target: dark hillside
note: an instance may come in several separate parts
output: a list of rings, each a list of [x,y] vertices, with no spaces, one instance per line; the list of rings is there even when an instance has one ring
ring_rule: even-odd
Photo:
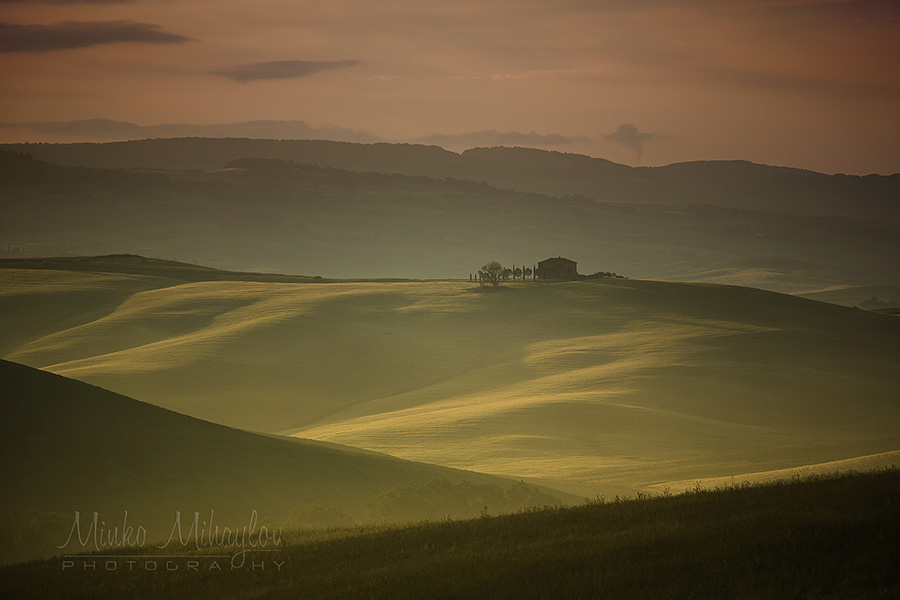
[[[210,559],[199,559],[197,572],[185,572],[186,557],[177,559],[180,572],[146,572],[144,559],[136,556],[137,569],[128,572],[123,559],[114,560],[118,567],[114,573],[85,569],[95,558],[76,558],[65,572],[59,560],[7,567],[0,572],[5,589],[17,598],[152,598],[163,591],[168,598],[314,598],[318,599],[391,598],[589,599],[794,598],[889,599],[900,595],[900,474],[896,469],[884,472],[638,500],[597,503],[580,507],[458,522],[430,523],[391,531],[335,531],[331,540],[301,532],[291,535],[277,557],[281,569],[209,571]]]
[[[209,514],[212,509],[224,525],[246,520],[253,509],[266,521],[286,521],[291,511],[312,506],[330,506],[355,520],[364,517],[367,501],[398,486],[423,484],[436,478],[511,486],[510,480],[392,458],[388,456],[330,444],[256,434],[195,419],[80,382],[7,361],[0,361],[0,381],[3,391],[0,407],[0,452],[4,458],[1,477],[7,486],[0,500],[0,564],[54,554],[54,544],[63,544],[68,529],[57,521],[62,514],[70,523],[74,512],[99,513],[110,522],[121,521],[125,510],[133,523],[142,523],[150,532],[150,542],[164,537],[172,527],[174,512]]]

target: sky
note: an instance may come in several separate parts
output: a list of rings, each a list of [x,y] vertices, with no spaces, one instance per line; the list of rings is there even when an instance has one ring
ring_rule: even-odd
[[[159,124],[219,125],[255,121],[283,121],[287,138],[300,131],[311,137],[437,144],[456,151],[475,146],[515,145],[586,154],[632,165],[660,165],[683,161],[739,159],[839,174],[900,173],[900,2],[893,0],[461,0],[93,0],[0,0],[0,141],[67,141],[160,136]],[[278,136],[280,124],[270,122],[265,136]]]

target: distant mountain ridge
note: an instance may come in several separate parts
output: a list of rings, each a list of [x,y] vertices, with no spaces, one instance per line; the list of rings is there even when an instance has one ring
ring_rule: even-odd
[[[167,123],[152,125],[140,125],[130,122],[96,118],[70,121],[26,122],[0,122],[0,130],[19,131],[31,136],[35,134],[94,140],[102,142],[157,138],[171,138],[197,136],[227,138],[314,139],[320,138],[365,143],[381,141],[380,137],[365,131],[333,126],[314,127],[301,120],[259,120],[218,124],[206,124]]]
[[[483,181],[495,187],[556,195],[584,195],[599,201],[620,201],[671,204],[712,204],[724,207],[772,211],[801,215],[835,215],[900,223],[900,174],[859,176],[829,175],[794,168],[760,165],[744,161],[710,161],[672,164],[664,167],[632,167],[582,155],[515,147],[474,148],[458,154],[435,146],[383,143],[367,144],[318,140],[277,140],[226,138],[174,138],[102,143],[40,144],[2,144],[0,149],[29,153],[36,159],[56,164],[108,168],[136,168],[176,170],[216,170],[235,159],[251,157],[277,159],[362,172],[374,172]]]

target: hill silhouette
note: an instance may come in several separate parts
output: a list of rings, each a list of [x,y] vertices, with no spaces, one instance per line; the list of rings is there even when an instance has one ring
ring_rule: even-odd
[[[277,159],[362,172],[374,172],[483,181],[495,187],[554,195],[585,195],[599,201],[655,203],[682,205],[707,203],[725,207],[779,212],[795,215],[835,215],[858,219],[900,223],[900,174],[885,176],[827,175],[799,169],[755,164],[745,161],[706,161],[674,164],[662,167],[630,167],[599,158],[536,149],[500,147],[471,149],[458,154],[435,146],[381,143],[369,144],[315,140],[269,140],[226,138],[174,138],[101,143],[45,144],[1,144],[0,149],[28,153],[40,160],[56,164],[102,168],[141,168],[171,170],[216,170],[232,160],[247,157]]]

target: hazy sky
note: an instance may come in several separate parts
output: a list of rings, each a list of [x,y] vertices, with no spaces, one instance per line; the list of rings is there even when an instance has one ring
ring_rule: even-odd
[[[765,163],[855,174],[900,172],[900,3],[896,0],[452,0],[94,0],[0,0],[0,122],[42,122],[104,118],[146,125],[165,123],[217,124],[265,119],[305,121],[316,128],[328,125],[365,131],[387,141],[423,141],[457,149],[480,145],[525,145],[584,153],[630,164],[654,165],[686,160],[739,158]],[[0,138],[14,137],[7,128]]]

